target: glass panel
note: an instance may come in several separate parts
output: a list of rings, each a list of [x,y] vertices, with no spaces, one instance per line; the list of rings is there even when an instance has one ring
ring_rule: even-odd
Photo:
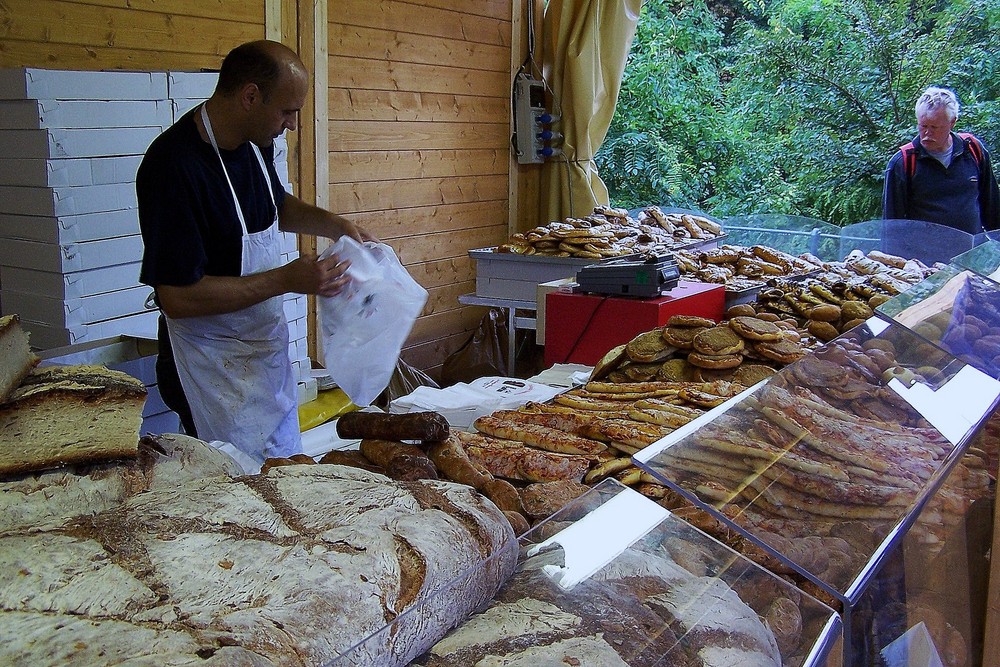
[[[842,665],[842,624],[833,609],[683,522],[651,500],[613,480],[606,480],[520,538],[521,554],[517,572],[486,607],[410,663],[441,667],[486,664],[532,667],[540,665],[645,666],[678,664],[785,665]],[[337,666],[369,665],[375,643],[391,641],[391,625],[334,662]],[[461,595],[461,578],[440,594]],[[420,616],[421,607],[406,612]]]
[[[826,261],[836,261],[843,257],[840,251],[840,228],[818,219],[782,214],[757,214],[753,215],[729,217],[722,222],[730,244],[746,246],[765,245],[797,256],[803,253],[810,253]]]
[[[896,321],[949,353],[993,378],[1000,378],[1000,285],[972,272],[955,267],[946,267],[902,294],[898,295],[877,308],[876,313]]]
[[[840,258],[854,249],[859,249],[866,253],[875,250],[909,259],[917,259],[929,266],[937,262],[947,263],[956,255],[972,248],[974,244],[974,236],[950,227],[924,221],[899,219],[877,219],[846,226],[841,231]]]
[[[998,232],[989,232],[985,235],[980,235],[984,240],[974,248],[953,258],[952,263],[960,267],[971,270],[996,282],[1000,282],[1000,242],[988,237]]]
[[[935,489],[942,475],[1000,397],[1000,383],[899,326],[873,318],[754,387],[635,455],[638,464],[697,504],[715,513],[774,556],[781,567],[787,567],[833,593],[852,600],[896,538],[912,521],[913,513]]]

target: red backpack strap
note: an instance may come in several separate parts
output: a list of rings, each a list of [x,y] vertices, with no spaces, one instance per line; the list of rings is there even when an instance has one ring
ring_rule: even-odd
[[[912,178],[915,173],[916,165],[916,152],[912,141],[899,147],[899,150],[903,157],[904,172],[907,178]]]
[[[962,138],[966,143],[978,166],[981,165],[983,161],[983,148],[977,138],[972,133],[958,133],[958,136]]]

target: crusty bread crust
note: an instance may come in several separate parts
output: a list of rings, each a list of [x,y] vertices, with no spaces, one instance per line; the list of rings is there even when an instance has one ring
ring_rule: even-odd
[[[405,666],[491,597],[513,572],[519,550],[507,519],[493,504],[467,486],[441,481],[394,482],[378,474],[336,465],[279,466],[265,475],[234,477],[209,445],[183,436],[144,438],[139,457],[131,461],[49,471],[0,483],[0,509],[13,516],[0,516],[0,590],[6,591],[0,623],[11,635],[0,647],[0,664],[62,665],[197,664],[209,667],[326,664],[394,620],[394,627],[358,647],[346,664]],[[403,613],[421,604],[421,613]]]

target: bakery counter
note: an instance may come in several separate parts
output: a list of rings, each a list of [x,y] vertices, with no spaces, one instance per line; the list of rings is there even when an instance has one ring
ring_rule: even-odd
[[[969,504],[992,493],[989,474],[981,456],[963,457],[971,441],[1000,400],[1000,382],[930,343],[901,325],[875,317],[637,453],[633,458],[642,468],[747,539],[774,571],[792,575],[844,612],[845,627],[852,628],[851,616],[886,562],[897,553],[904,536],[932,552],[945,544],[950,533],[964,522]],[[866,660],[872,647],[861,647]]]
[[[605,480],[521,537],[517,569],[492,601],[421,655],[411,664],[438,667],[483,664],[526,665],[626,665],[630,666],[723,664],[734,665],[838,665],[842,660],[841,621],[833,609],[684,522],[662,506],[613,480]],[[371,647],[380,645],[407,619],[401,616],[332,663],[338,667],[365,665]],[[457,596],[476,567],[438,591],[441,596]],[[427,612],[419,605],[406,613],[419,616]]]

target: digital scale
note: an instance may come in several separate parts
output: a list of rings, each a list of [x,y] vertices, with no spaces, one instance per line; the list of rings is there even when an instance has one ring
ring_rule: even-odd
[[[646,298],[656,297],[677,286],[680,272],[672,255],[655,256],[644,259],[636,255],[632,255],[585,266],[576,273],[577,286],[574,291],[607,295]]]

